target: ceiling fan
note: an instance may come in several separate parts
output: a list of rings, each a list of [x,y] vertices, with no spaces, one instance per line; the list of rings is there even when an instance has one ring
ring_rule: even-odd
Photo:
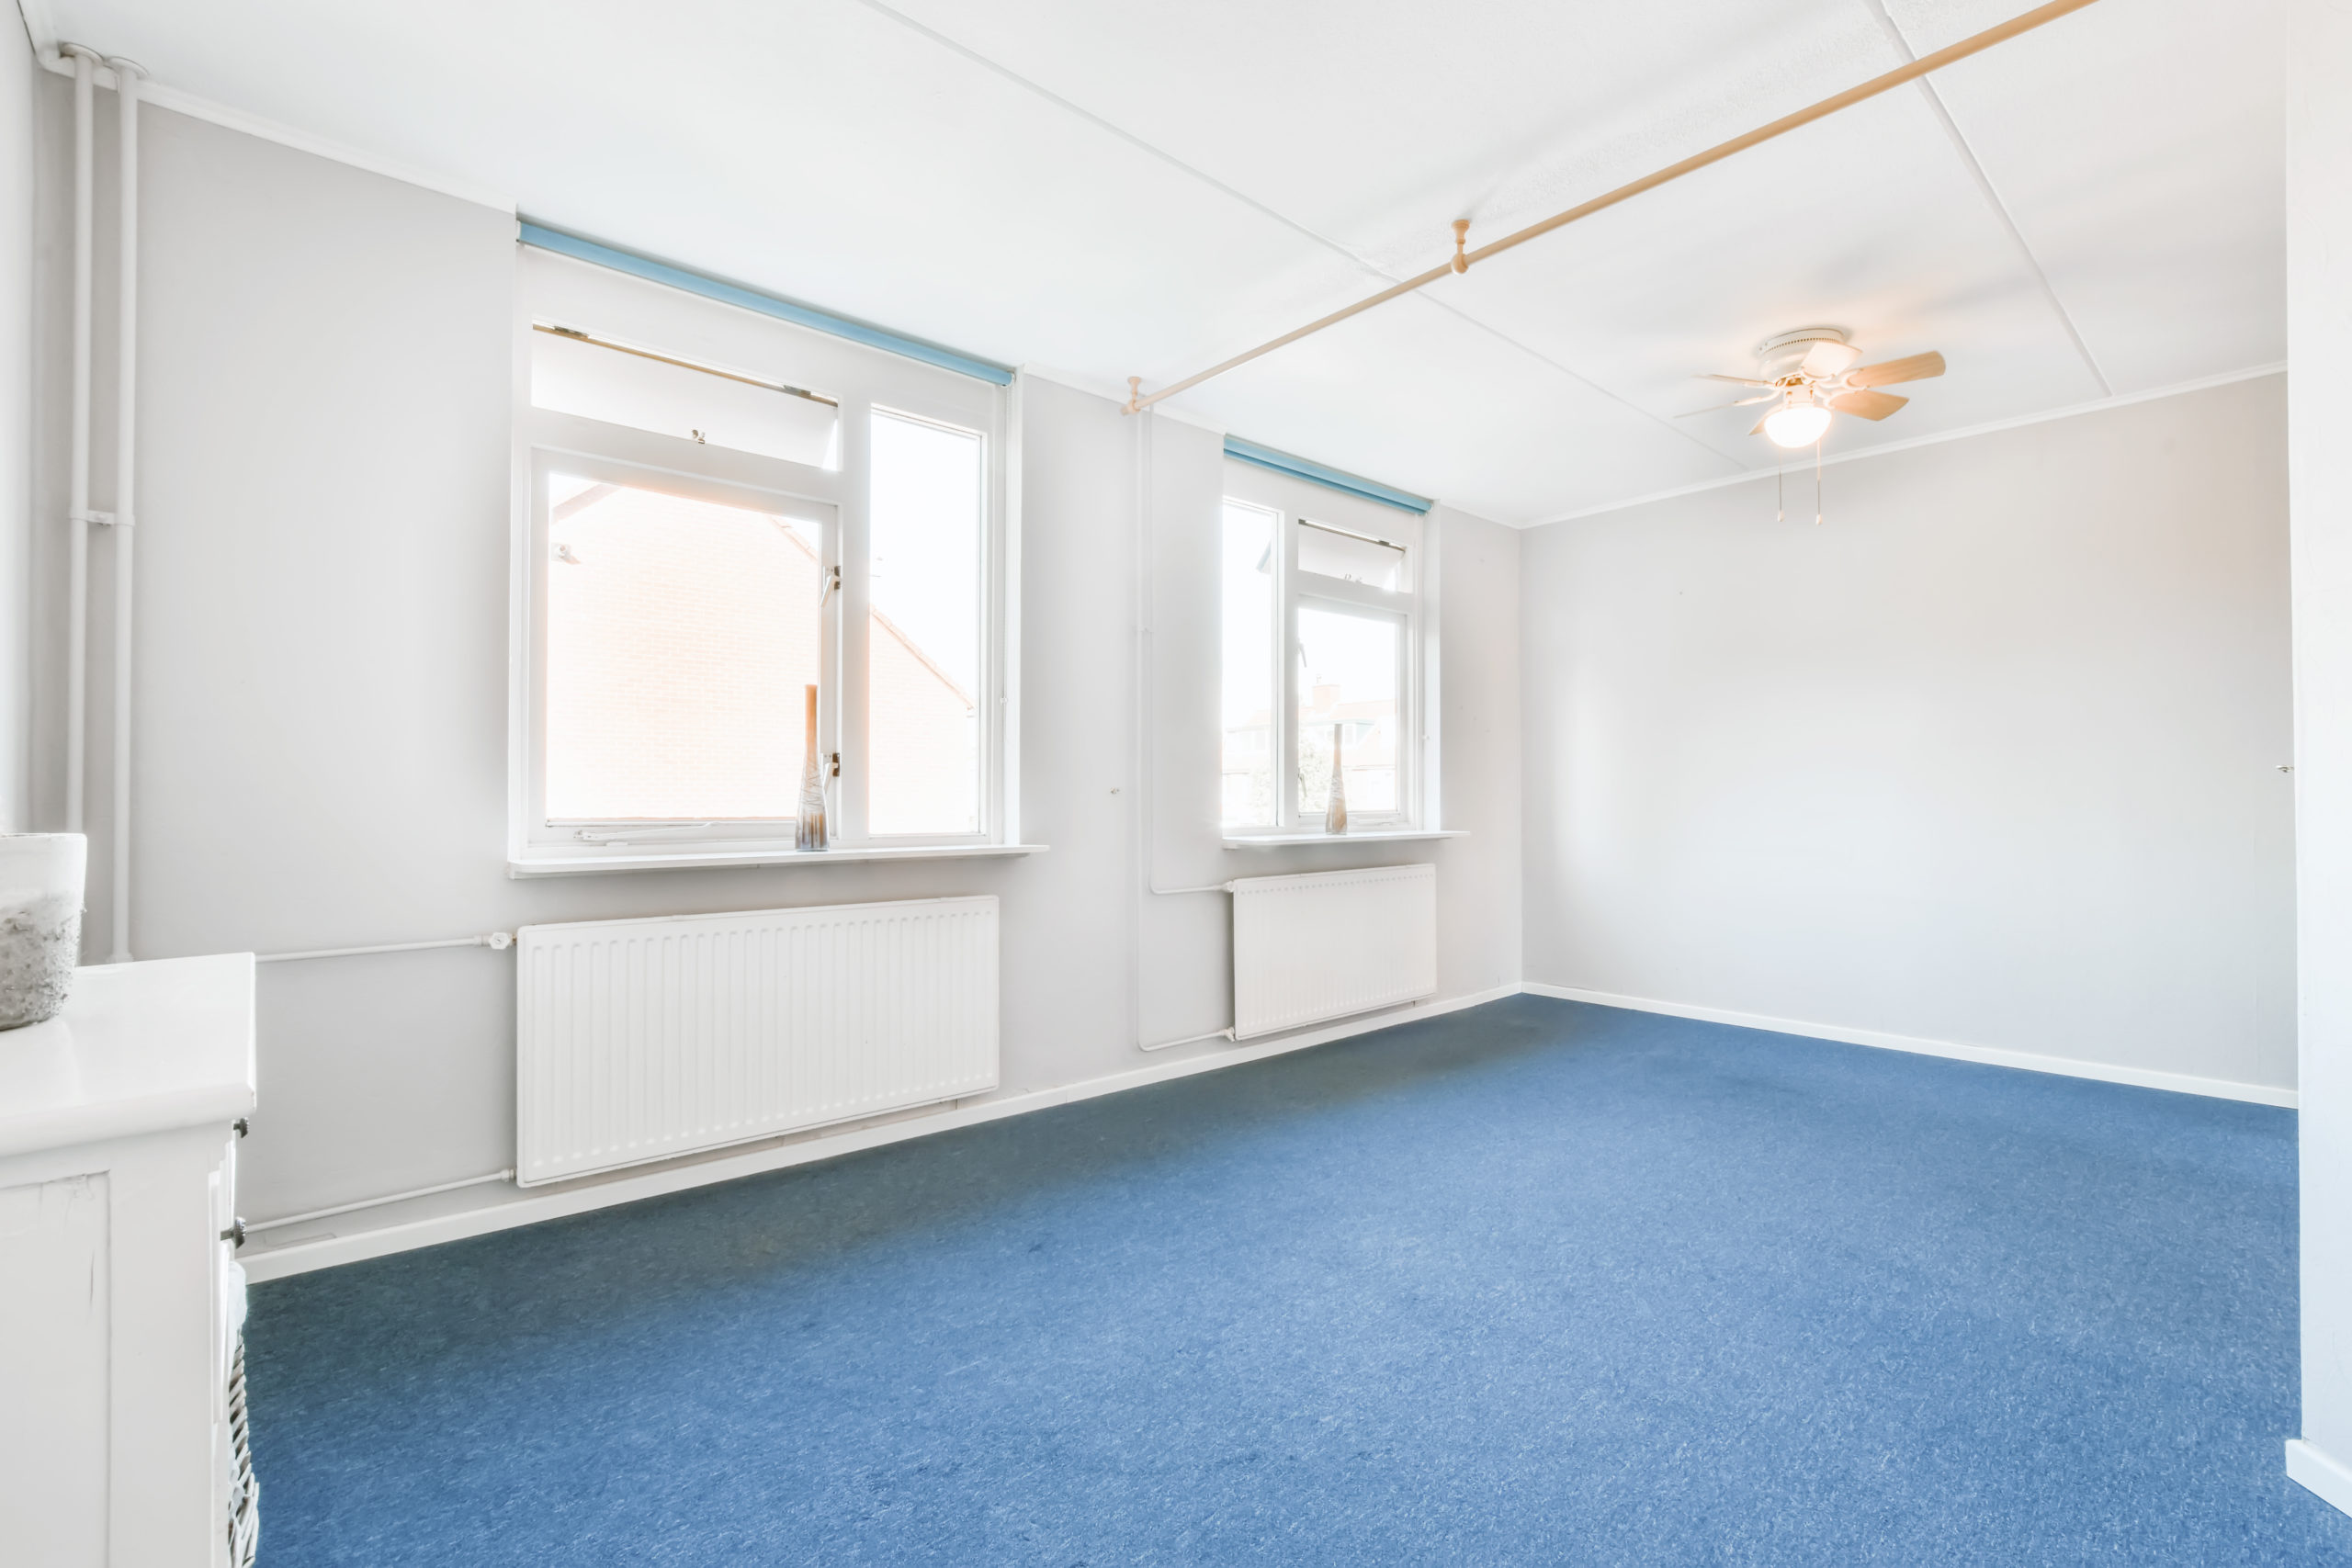
[[[1941,353],[1931,351],[1866,366],[1854,364],[1862,355],[1840,328],[1811,327],[1780,334],[1758,345],[1761,378],[1706,373],[1702,378],[1761,389],[1757,395],[1678,417],[1760,403],[1774,403],[1749,434],[1762,434],[1781,447],[1794,448],[1815,444],[1826,434],[1835,413],[1842,412],[1874,421],[1883,420],[1905,406],[1909,399],[1874,389],[1883,386],[1940,376],[1947,367]]]

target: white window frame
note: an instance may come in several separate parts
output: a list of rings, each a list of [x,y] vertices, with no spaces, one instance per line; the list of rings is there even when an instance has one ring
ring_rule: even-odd
[[[1016,848],[1011,675],[1017,657],[1008,587],[1016,553],[1008,503],[1010,395],[996,385],[587,263],[518,246],[514,371],[508,863],[511,874],[999,852]],[[796,852],[792,818],[706,824],[549,823],[545,808],[547,475],[557,468],[724,504],[817,516],[822,525],[821,572],[840,569],[840,591],[827,595],[820,635],[820,750],[839,768],[827,781],[830,845],[825,851]],[[978,690],[979,827],[972,833],[877,836],[867,831],[868,429],[876,407],[980,434],[984,463]],[[820,468],[537,408],[529,400],[533,324],[561,325],[703,364],[813,389],[837,401],[839,468]]]
[[[1428,699],[1435,671],[1435,553],[1426,517],[1228,458],[1224,463],[1224,499],[1275,513],[1274,752],[1276,812],[1272,825],[1221,824],[1222,836],[1230,843],[1322,837],[1322,818],[1299,806],[1297,619],[1301,604],[1396,621],[1399,626],[1397,809],[1374,815],[1350,805],[1350,835],[1417,834],[1434,829],[1436,811],[1435,730]],[[1392,592],[1298,570],[1295,523],[1320,525],[1399,547],[1405,551],[1403,591]]]

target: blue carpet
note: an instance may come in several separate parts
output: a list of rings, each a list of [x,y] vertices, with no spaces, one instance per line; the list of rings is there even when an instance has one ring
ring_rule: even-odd
[[[739,1183],[274,1282],[254,1292],[250,1377],[266,1568],[513,1565],[1441,1563],[2352,1564],[2352,1523],[2283,1478],[2281,1441],[2296,1430],[2295,1122],[2290,1112],[1521,997],[1328,1047]]]

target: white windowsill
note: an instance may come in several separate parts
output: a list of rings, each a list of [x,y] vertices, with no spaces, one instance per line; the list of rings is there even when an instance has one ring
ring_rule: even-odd
[[[721,851],[704,845],[663,849],[646,847],[608,853],[549,855],[509,859],[509,878],[645,871],[745,866],[812,865],[830,863],[912,861],[1019,856],[1047,852],[1049,846],[1039,844],[964,844],[846,848],[803,852],[772,846]]]
[[[1337,845],[1356,842],[1391,842],[1455,839],[1468,836],[1466,830],[1374,829],[1336,835],[1325,833],[1258,835],[1225,838],[1222,841],[1225,850],[1257,849],[1322,844]]]

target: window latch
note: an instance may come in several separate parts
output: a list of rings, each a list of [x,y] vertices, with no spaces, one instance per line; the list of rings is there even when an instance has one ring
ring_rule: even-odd
[[[837,564],[830,569],[820,592],[819,606],[820,611],[824,608],[832,594],[841,588],[841,568]]]
[[[839,778],[841,774],[842,757],[840,751],[826,753],[831,777]]]

